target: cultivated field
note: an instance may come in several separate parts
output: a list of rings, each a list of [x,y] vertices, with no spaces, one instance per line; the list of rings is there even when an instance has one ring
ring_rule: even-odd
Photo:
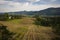
[[[52,40],[54,37],[54,33],[52,32],[52,28],[50,27],[39,26],[35,25],[33,19],[34,21],[34,18],[30,18],[26,17],[27,18],[17,19],[6,21],[0,21],[0,24],[6,25],[8,30],[10,30],[12,32],[16,33],[16,35],[14,35],[12,39],[15,40]]]

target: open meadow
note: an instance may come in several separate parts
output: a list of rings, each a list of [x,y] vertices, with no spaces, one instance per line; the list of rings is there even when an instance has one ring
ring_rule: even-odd
[[[19,19],[15,19],[7,21],[0,21],[0,24],[2,24],[8,27],[7,28],[7,29],[12,32],[15,33],[16,33],[11,40],[52,40],[55,36],[53,32],[52,33],[52,28],[51,27],[39,26],[35,25],[34,22],[34,20],[36,19],[32,18],[24,17],[26,18]]]

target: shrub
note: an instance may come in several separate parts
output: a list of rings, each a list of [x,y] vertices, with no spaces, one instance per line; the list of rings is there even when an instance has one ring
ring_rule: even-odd
[[[0,26],[0,40],[11,40],[11,39],[13,35],[13,33],[8,30],[7,29],[6,27],[8,26]]]

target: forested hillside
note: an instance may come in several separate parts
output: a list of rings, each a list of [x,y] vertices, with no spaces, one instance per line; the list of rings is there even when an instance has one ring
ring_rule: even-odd
[[[58,15],[59,17],[60,13],[60,8],[49,8],[39,11],[24,11],[12,12],[7,12],[8,14],[13,15],[18,15],[22,14],[27,15],[36,15],[34,14],[44,15],[49,16],[47,15],[53,16]],[[0,12],[0,14],[1,14],[1,13]]]

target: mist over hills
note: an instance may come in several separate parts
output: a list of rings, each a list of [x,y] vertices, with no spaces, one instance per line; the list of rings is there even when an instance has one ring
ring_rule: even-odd
[[[29,15],[33,15],[37,14],[42,15],[60,15],[60,7],[56,8],[49,8],[39,11],[24,11],[12,12],[7,12],[8,14],[13,15],[18,15],[22,14]],[[0,14],[1,14],[1,13],[0,12]]]

